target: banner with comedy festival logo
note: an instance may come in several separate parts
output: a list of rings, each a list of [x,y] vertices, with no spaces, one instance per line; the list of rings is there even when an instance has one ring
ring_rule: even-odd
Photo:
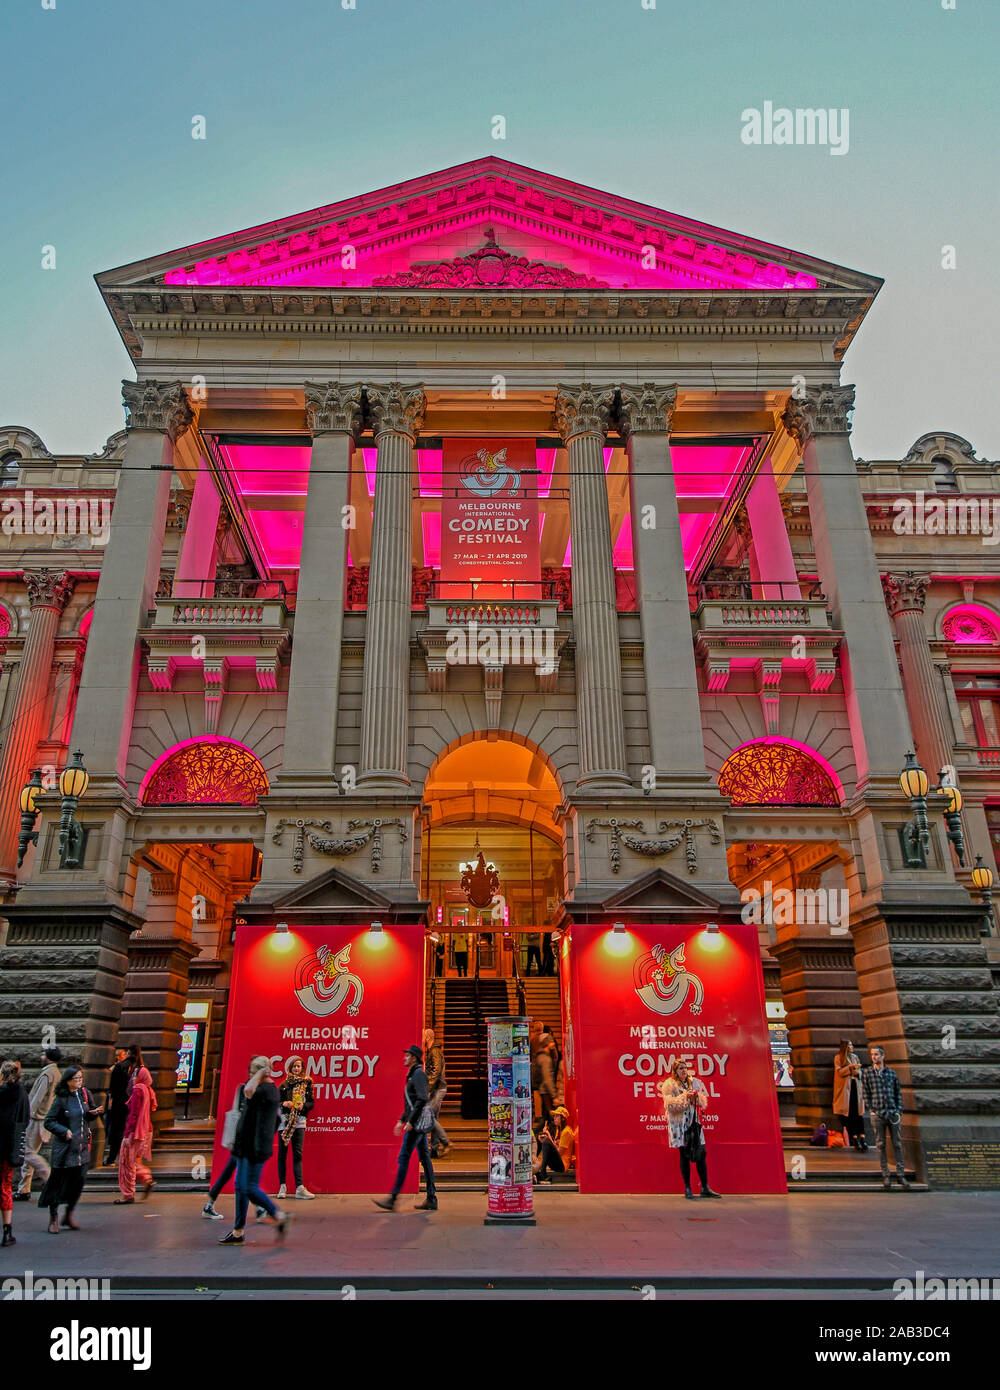
[[[534,439],[445,439],[443,446],[441,577],[444,597],[465,598],[517,597],[538,599],[540,573],[538,496]]]

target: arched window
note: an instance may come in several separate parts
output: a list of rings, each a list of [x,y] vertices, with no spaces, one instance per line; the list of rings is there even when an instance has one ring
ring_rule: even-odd
[[[192,740],[169,751],[154,763],[140,789],[140,802],[149,806],[192,804],[233,805],[256,805],[260,796],[267,794],[270,787],[263,766],[252,752],[234,740],[214,739]]]
[[[949,458],[943,455],[937,455],[932,460],[934,467],[933,477],[936,491],[941,492],[958,492],[958,486],[953,464]]]
[[[0,487],[7,489],[17,487],[19,483],[19,476],[21,464],[21,455],[12,451],[4,453],[0,459]]]
[[[966,604],[950,610],[942,621],[942,635],[947,641],[966,645],[988,645],[998,643],[998,634],[996,620],[993,614],[976,605]]]
[[[719,774],[719,790],[736,805],[839,805],[841,797],[832,772],[826,768],[816,755],[792,742],[769,738],[744,745],[728,757]]]

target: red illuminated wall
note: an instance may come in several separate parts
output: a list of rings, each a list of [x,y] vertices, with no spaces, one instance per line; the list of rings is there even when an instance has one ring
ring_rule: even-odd
[[[567,1094],[578,1122],[578,1177],[581,1192],[683,1192],[677,1153],[669,1149],[660,1088],[673,1055],[686,1055],[710,1094],[704,1121],[710,1182],[723,1193],[785,1192],[786,1181],[764,1006],[763,982],[756,928],[741,924],[710,935],[700,926],[639,926],[618,934],[605,927],[573,925],[562,962],[570,982],[564,986],[564,1044]],[[675,971],[653,978],[660,964],[649,954],[661,946],[665,957],[683,946],[683,963],[674,956]]]
[[[226,1160],[220,1142],[223,1114],[229,1109],[237,1083],[245,1080],[250,1057],[260,1053],[272,1059],[272,1077],[279,1085],[288,1056],[302,1055],[316,1091],[316,1105],[308,1119],[304,1158],[305,1184],[316,1192],[385,1192],[390,1188],[400,1141],[392,1132],[402,1110],[405,1073],[402,1056],[408,1045],[421,1042],[423,929],[387,926],[381,935],[371,935],[366,928],[297,927],[285,934],[267,928],[242,926],[237,931],[221,1081],[214,1171]],[[268,1192],[277,1190],[276,1161],[273,1157],[264,1168],[263,1183]],[[405,1190],[417,1190],[416,1165]],[[316,957],[327,952],[328,968]]]

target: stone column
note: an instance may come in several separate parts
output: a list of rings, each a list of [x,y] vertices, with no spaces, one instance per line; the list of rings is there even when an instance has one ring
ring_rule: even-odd
[[[614,391],[596,391],[586,384],[573,388],[559,387],[555,405],[555,423],[567,446],[568,458],[576,686],[580,771],[578,786],[596,790],[629,785],[626,761],[621,664],[609,514],[603,451]]]
[[[0,883],[8,887],[16,880],[17,847],[20,824],[17,808],[19,792],[30,776],[40,739],[51,682],[55,638],[61,616],[77,582],[64,572],[46,569],[24,572],[23,578],[27,588],[31,614],[18,675],[18,682],[0,762],[0,827]]]
[[[902,669],[905,695],[918,758],[934,785],[940,770],[954,761],[953,741],[949,731],[949,716],[939,697],[942,685],[930,651],[923,619],[929,576],[907,573],[886,575],[883,579],[885,598],[899,642],[899,658]]]
[[[213,592],[205,586],[214,578],[212,563],[220,517],[221,501],[215,479],[203,460],[196,480],[182,543],[175,572],[172,593],[174,597],[203,597]]]
[[[854,406],[854,386],[807,387],[804,400],[790,399],[782,418],[785,428],[799,443],[802,453],[815,553],[821,583],[832,610],[835,624],[845,632],[840,661],[860,788],[876,777],[886,791],[895,785],[910,738],[908,715],[863,496],[849,439],[849,418]]]
[[[347,543],[350,532],[347,526],[352,452],[361,426],[361,385],[345,386],[334,383],[305,383],[306,415],[313,439],[295,615],[282,776],[294,776],[311,772],[327,779],[333,775],[340,679]]]
[[[139,631],[152,607],[159,576],[176,438],[187,429],[193,418],[182,383],[140,382],[123,382],[123,398],[128,414],[128,438],[113,509],[110,537],[105,549],[73,726],[72,745],[84,751],[86,765],[93,778],[123,781],[131,730],[140,655]]]
[[[407,764],[412,556],[412,452],[423,418],[425,399],[421,386],[410,387],[397,383],[365,387],[377,448],[377,455],[364,664],[359,783],[375,790],[399,790],[408,787]]]
[[[746,497],[746,508],[758,573],[761,597],[798,601],[801,596],[794,557],[788,535],[787,527],[770,459],[766,457]]]
[[[640,388],[621,388],[619,427],[627,442],[630,470],[632,534],[641,627],[650,748],[658,778],[693,777],[707,779],[688,591],[677,501],[669,447],[669,435],[677,388],[647,384]]]

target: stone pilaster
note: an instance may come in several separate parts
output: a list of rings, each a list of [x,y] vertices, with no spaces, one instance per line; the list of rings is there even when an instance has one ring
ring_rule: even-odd
[[[945,914],[917,905],[885,906],[853,927],[855,956],[868,1042],[881,1044],[900,1078],[904,1096],[904,1139],[913,1144],[919,1166],[933,1177],[934,1154],[951,1151],[965,1165],[966,1144],[993,1146],[992,1179],[986,1174],[985,1184],[1000,1187],[1000,996],[994,987],[982,936],[983,910],[973,903]]]
[[[838,386],[807,387],[804,399],[790,399],[783,416],[784,427],[798,441],[802,454],[814,546],[820,580],[832,610],[835,624],[846,633],[841,652],[841,667],[860,787],[864,788],[871,778],[881,778],[888,788],[898,776],[909,735],[909,721],[861,487],[849,441],[850,416],[854,405],[854,387]]]
[[[325,779],[333,776],[340,677],[347,545],[350,534],[349,519],[350,472],[353,449],[361,426],[361,384],[305,383],[306,415],[313,439],[303,536],[288,698],[282,777],[316,773]]]
[[[43,724],[51,677],[56,635],[61,616],[75,586],[75,580],[63,571],[44,569],[24,571],[23,579],[28,591],[30,618],[18,675],[18,682],[0,762],[0,807],[4,808],[0,822],[0,882],[8,887],[15,881],[18,838],[20,824],[16,810],[20,791],[30,775],[39,741],[44,732]]]
[[[128,971],[124,984],[118,1039],[123,1047],[135,1042],[141,1047],[145,1063],[152,1075],[159,1102],[154,1121],[157,1130],[168,1129],[173,1124],[177,1067],[181,1025],[188,993],[190,962],[198,953],[197,945],[179,936],[138,934],[128,942]]]
[[[900,574],[888,574],[883,579],[885,599],[899,642],[899,657],[903,674],[904,690],[918,757],[934,784],[940,770],[953,762],[954,751],[949,730],[949,719],[940,699],[941,683],[928,643],[923,619],[929,576],[908,572]]]
[[[603,452],[614,391],[597,391],[587,384],[573,388],[559,387],[555,407],[555,421],[568,449],[575,659],[580,771],[579,786],[593,791],[628,784],[625,747],[621,664],[609,514]]]
[[[669,447],[669,435],[677,388],[648,385],[621,388],[618,426],[627,443],[630,468],[632,534],[643,646],[643,657],[651,756],[658,780],[707,779],[697,678],[679,514]]]
[[[109,541],[105,549],[74,720],[72,741],[84,751],[87,767],[96,782],[104,779],[122,781],[131,731],[140,656],[139,632],[153,603],[158,582],[172,471],[174,443],[193,418],[182,383],[128,382],[123,383],[123,398],[128,415],[128,437],[113,509]]]
[[[370,789],[401,790],[408,786],[407,764],[412,548],[412,450],[423,419],[425,400],[421,386],[402,386],[399,382],[364,389],[377,446],[377,456],[364,665],[359,783]]]

